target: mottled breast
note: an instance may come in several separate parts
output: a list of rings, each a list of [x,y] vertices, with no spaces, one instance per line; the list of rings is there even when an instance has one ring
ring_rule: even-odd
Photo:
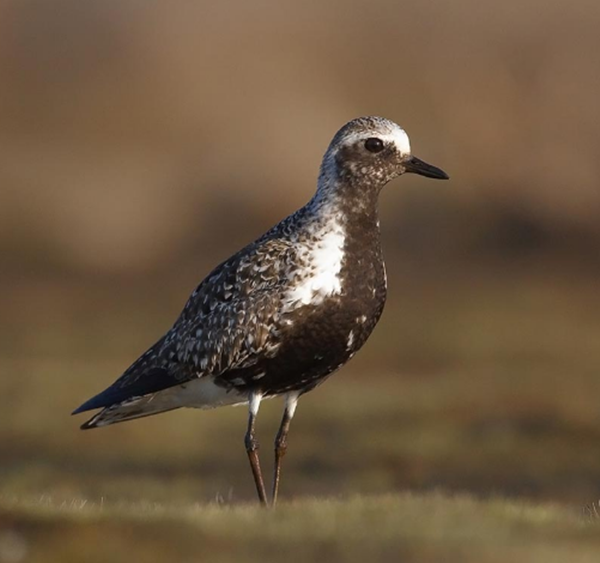
[[[344,364],[364,344],[381,316],[386,296],[386,278],[377,231],[373,237],[357,239],[351,227],[330,220],[325,232],[321,231],[316,241],[307,236],[305,240],[299,240],[296,247],[296,268],[290,275],[290,284],[284,295],[279,331],[280,346],[275,355],[260,366],[260,387],[267,394],[277,394],[292,390],[308,390]]]

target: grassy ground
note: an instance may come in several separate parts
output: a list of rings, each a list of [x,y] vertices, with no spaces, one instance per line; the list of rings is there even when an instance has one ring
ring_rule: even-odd
[[[38,293],[21,285],[29,305],[4,291],[4,310],[19,309],[1,335],[0,426],[0,561],[124,561],[134,551],[144,561],[195,561],[204,555],[215,561],[294,558],[301,559],[459,561],[596,561],[600,555],[598,524],[584,520],[585,507],[600,498],[600,379],[597,374],[600,363],[600,303],[595,275],[576,275],[566,268],[563,274],[500,272],[434,279],[426,272],[422,280],[390,271],[391,299],[381,324],[368,346],[349,366],[300,402],[284,467],[282,495],[285,502],[275,514],[257,510],[242,440],[247,412],[243,408],[203,412],[185,410],[85,433],[77,429],[83,418],[68,415],[75,406],[111,382],[144,346],[169,323],[185,292],[174,289],[174,302],[155,306],[152,291],[109,296],[73,287],[64,300],[61,290],[46,286]],[[265,472],[271,471],[271,443],[280,415],[280,402],[271,400],[262,406],[258,429]],[[34,331],[30,313],[37,312]]]
[[[588,520],[570,510],[550,504],[536,505],[499,499],[479,500],[464,495],[454,496],[431,493],[357,497],[341,500],[310,499],[283,504],[274,512],[251,505],[220,506],[216,504],[195,504],[111,503],[95,504],[79,500],[60,504],[48,499],[30,501],[1,499],[0,520],[4,530],[0,538],[0,561],[26,560],[33,562],[129,562],[135,552],[135,559],[151,563],[161,561],[262,561],[266,560],[315,561],[413,561],[480,562],[520,561],[550,563],[555,561],[590,562],[600,558],[600,536],[597,522]]]

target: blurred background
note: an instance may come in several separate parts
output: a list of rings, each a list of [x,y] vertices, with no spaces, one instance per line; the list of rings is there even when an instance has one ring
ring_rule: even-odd
[[[600,498],[600,183],[600,6],[596,0],[549,0],[381,2],[197,2],[29,0],[0,3],[0,411],[0,494],[119,500],[245,501],[255,497],[243,443],[247,410],[182,411],[84,433],[69,412],[108,385],[171,325],[194,287],[215,265],[311,198],[322,154],[339,126],[358,115],[380,114],[400,123],[410,133],[414,154],[448,171],[452,180],[443,184],[409,176],[388,185],[381,198],[383,244],[389,271],[389,300],[383,319],[367,346],[345,369],[301,401],[291,432],[282,485],[284,497],[438,489],[552,500],[581,506]],[[272,467],[271,445],[282,407],[275,400],[262,406],[259,428],[265,469]]]

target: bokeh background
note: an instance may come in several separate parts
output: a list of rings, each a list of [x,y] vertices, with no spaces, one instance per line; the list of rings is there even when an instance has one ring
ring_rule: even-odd
[[[291,432],[283,479],[283,497],[434,490],[549,500],[581,507],[600,498],[600,35],[600,6],[596,0],[423,1],[225,2],[30,0],[0,3],[0,474],[0,494],[63,499],[228,502],[252,500],[254,493],[243,444],[246,409],[205,412],[180,411],[86,433],[69,411],[109,384],[173,322],[192,289],[213,266],[311,198],[321,157],[336,129],[356,115],[379,114],[399,122],[411,136],[414,153],[450,173],[446,184],[410,176],[389,184],[381,198],[383,244],[389,271],[389,299],[384,317],[369,343],[350,365],[301,401]],[[262,406],[259,428],[266,471],[272,463],[271,442],[281,413],[278,401]]]

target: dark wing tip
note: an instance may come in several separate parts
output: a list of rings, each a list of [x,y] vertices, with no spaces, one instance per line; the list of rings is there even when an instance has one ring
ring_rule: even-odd
[[[79,407],[72,412],[71,415],[74,415],[91,410],[97,409],[102,407],[97,404],[101,401],[102,396],[105,392],[93,397],[84,403]],[[101,411],[79,426],[81,430],[86,430],[98,427],[97,426],[96,422],[100,413],[103,411]]]
[[[106,398],[106,390],[85,402],[72,412],[71,415],[75,415],[84,412],[105,406]]]
[[[128,381],[123,379],[124,376],[114,384],[85,402],[71,413],[73,415],[92,410],[111,406],[122,402],[136,396],[141,396],[157,392],[181,383],[164,368],[153,368],[143,373],[140,377],[132,378]]]

